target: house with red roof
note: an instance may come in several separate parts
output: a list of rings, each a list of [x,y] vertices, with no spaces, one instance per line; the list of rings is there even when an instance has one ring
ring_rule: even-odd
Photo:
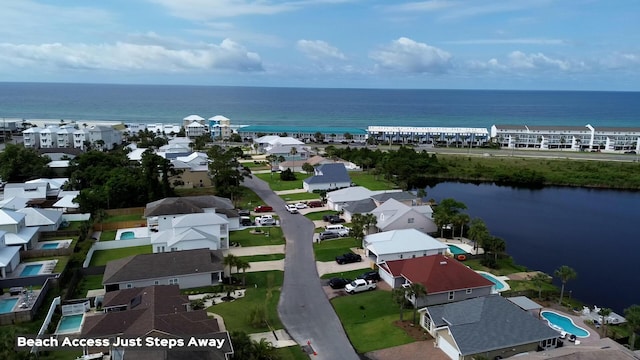
[[[450,258],[443,255],[438,254],[428,256],[389,261],[379,264],[379,272],[381,279],[386,282],[393,288],[397,288],[415,283],[420,283],[427,289],[427,295],[417,298],[407,298],[418,307],[449,303],[484,296],[490,295],[493,286],[492,282],[456,260]]]

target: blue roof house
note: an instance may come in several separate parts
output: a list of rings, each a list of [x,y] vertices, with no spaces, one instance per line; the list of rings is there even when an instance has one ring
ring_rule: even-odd
[[[331,163],[329,164],[322,164],[316,167],[314,171],[314,175],[304,180],[303,181],[303,188],[308,192],[324,190],[326,191],[349,187],[351,183],[351,180],[343,163]]]

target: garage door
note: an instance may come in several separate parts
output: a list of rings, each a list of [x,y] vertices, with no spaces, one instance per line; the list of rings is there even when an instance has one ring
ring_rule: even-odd
[[[437,343],[439,348],[448,356],[453,360],[458,360],[459,358],[459,353],[456,347],[450,343],[445,339],[442,337],[438,336],[438,338]]]

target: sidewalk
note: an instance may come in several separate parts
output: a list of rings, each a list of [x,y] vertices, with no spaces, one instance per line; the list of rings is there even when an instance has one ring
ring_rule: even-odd
[[[232,247],[225,251],[225,256],[228,254],[232,254],[236,256],[250,256],[255,255],[278,254],[285,254],[285,245],[267,245],[265,246],[237,247]]]

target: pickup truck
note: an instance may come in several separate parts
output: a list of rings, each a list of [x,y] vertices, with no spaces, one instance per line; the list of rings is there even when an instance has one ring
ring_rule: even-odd
[[[374,290],[377,286],[375,282],[362,279],[358,279],[354,280],[345,286],[345,291],[350,294],[371,290]]]

